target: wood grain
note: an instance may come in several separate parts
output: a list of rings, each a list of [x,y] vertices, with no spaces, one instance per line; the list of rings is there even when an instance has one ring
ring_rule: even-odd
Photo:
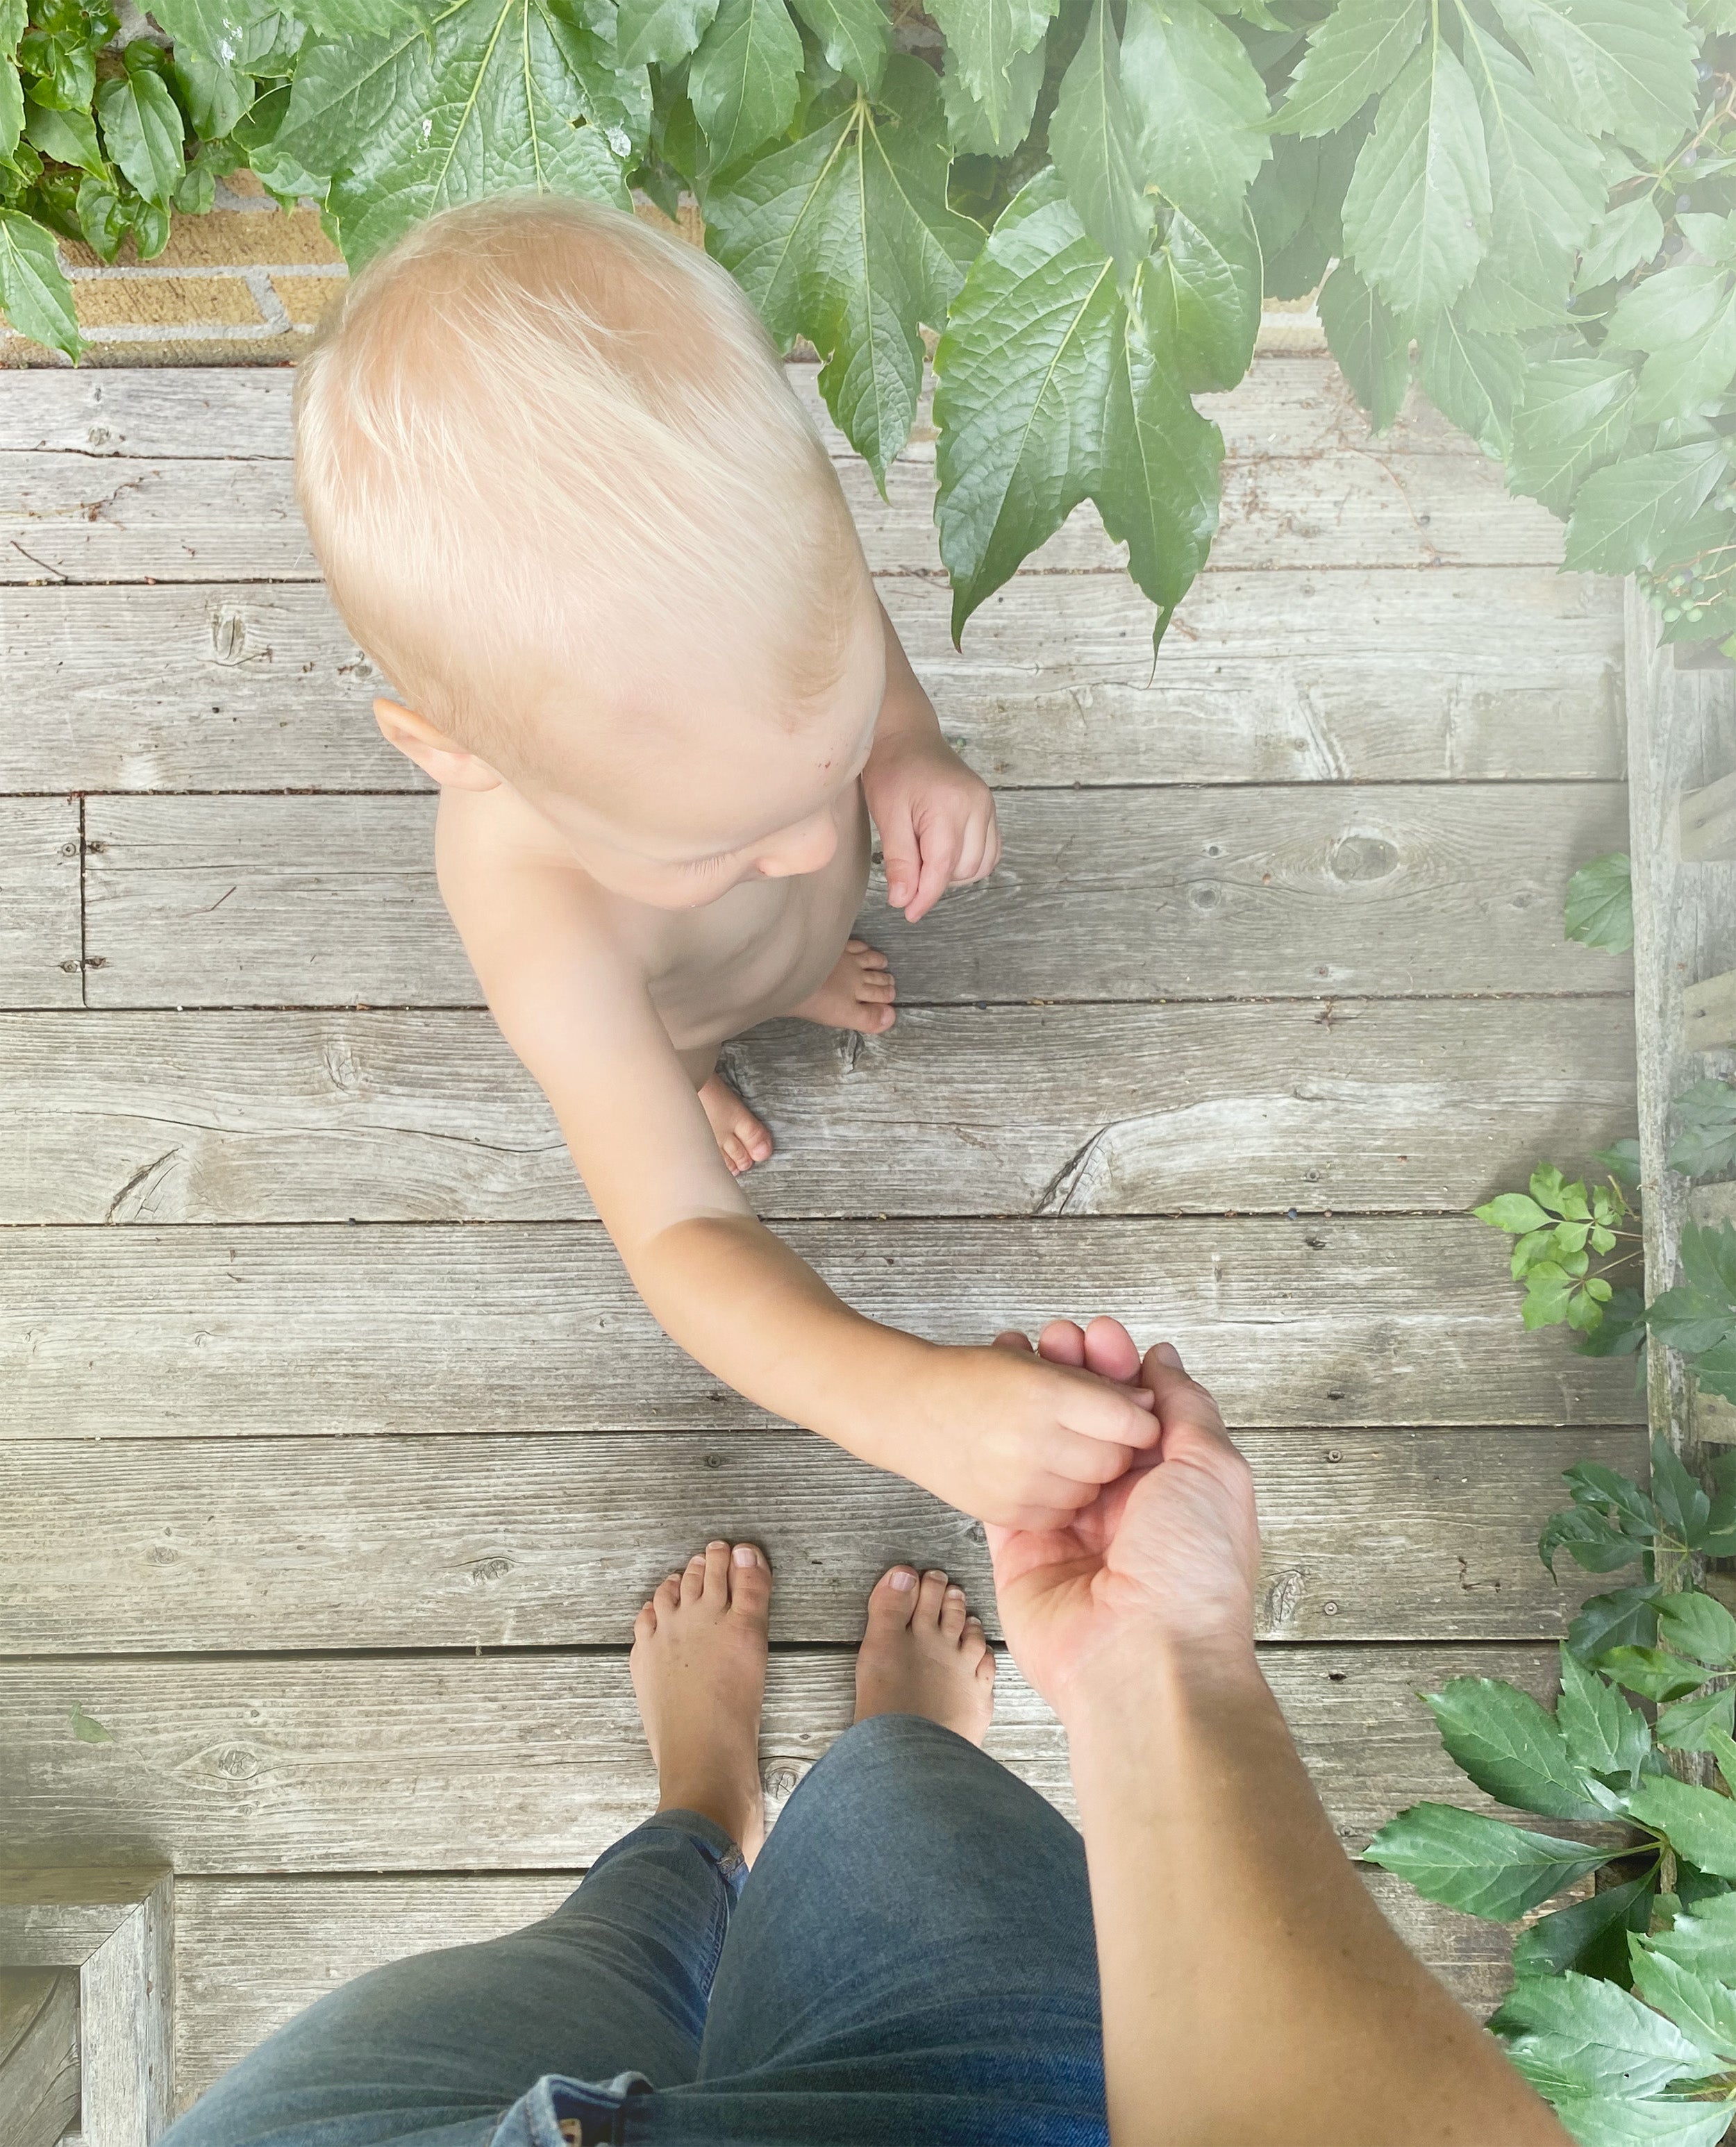
[[[667,1341],[643,1308],[598,1225],[505,1225],[0,1231],[0,1437],[50,1439],[717,1429],[768,1421]],[[1626,1424],[1639,1414],[1628,1363],[1578,1356],[1561,1334],[1524,1334],[1499,1236],[1467,1218],[1342,1220],[856,1221],[788,1225],[779,1234],[862,1312],[942,1342],[985,1344],[1004,1326],[1034,1329],[1058,1313],[1114,1314],[1141,1338],[1172,1339],[1238,1425]]]
[[[946,1568],[993,1626],[993,1584],[981,1529],[922,1492],[816,1439],[741,1434],[384,1439],[333,1449],[323,1439],[248,1441],[214,1471],[205,1441],[103,1441],[77,1455],[78,1500],[67,1499],[68,1449],[56,1441],[8,1447],[0,1457],[10,1545],[0,1579],[0,1643],[33,1654],[623,1644],[633,1613],[661,1579],[713,1536],[761,1541],[776,1573],[773,1643],[856,1642],[868,1589],[895,1560]],[[1252,1462],[1264,1527],[1261,1637],[1283,1641],[1559,1639],[1585,1594],[1606,1584],[1573,1572],[1553,1582],[1536,1555],[1538,1529],[1565,1498],[1560,1472],[1583,1459],[1632,1473],[1644,1461],[1638,1431],[1246,1431],[1239,1441]]]
[[[79,2101],[78,1977],[63,1971],[0,1969],[0,2136],[9,2147],[54,2147],[78,2119]]]
[[[856,1214],[1085,1214],[1464,1209],[1526,1177],[1540,1154],[1568,1161],[1629,1133],[1633,1123],[1633,1045],[1624,1008],[1603,1000],[1476,1001],[905,1009],[889,1035],[858,1039],[798,1021],[766,1024],[729,1048],[730,1074],[774,1130],[778,1152],[745,1182],[766,1218]],[[0,1224],[582,1219],[593,1212],[540,1093],[483,1013],[22,1013],[0,1025],[0,1089],[30,1138],[0,1144]]]
[[[963,653],[953,648],[946,587],[925,577],[883,578],[879,590],[947,731],[988,780],[1005,786],[1325,780],[1616,779],[1622,776],[1620,602],[1612,583],[1539,568],[1405,573],[1213,572],[1198,581],[1179,609],[1153,669],[1145,600],[1124,577],[1015,578],[974,617]],[[320,588],[226,582],[214,586],[0,588],[0,647],[14,719],[0,736],[0,790],[400,789],[423,787],[418,772],[379,738],[369,711],[374,694],[390,688],[356,648]]]
[[[175,2004],[178,2083],[183,2108],[260,2041],[333,1989],[387,1962],[444,1946],[485,1941],[541,1919],[558,1906],[582,1875],[576,1870],[537,1875],[420,1874],[390,1878],[198,1879],[183,1882],[177,1894],[181,1952]],[[1503,1928],[1432,1904],[1390,1875],[1370,1866],[1363,1874],[1375,1899],[1411,1948],[1479,2018],[1491,2011],[1508,1987],[1511,1939]]]
[[[11,1665],[0,1671],[0,1702],[11,1733],[0,1764],[14,1854],[58,1854],[75,1824],[123,1849],[150,1847],[189,1875],[444,1869],[524,1871],[587,1864],[653,1809],[655,1784],[622,1654],[532,1654],[183,1661],[88,1660]],[[1420,1694],[1453,1674],[1489,1674],[1550,1692],[1555,1649],[1304,1647],[1265,1650],[1264,1668],[1341,1839],[1358,1849],[1398,1808],[1424,1798],[1493,1809],[1448,1759]],[[849,1720],[853,1702],[853,1655],[817,1649],[772,1656],[761,1744],[762,1771],[775,1806]],[[988,1749],[1072,1816],[1064,1738],[1055,1719],[1003,1657]],[[110,1731],[110,1744],[80,1744],[67,1726],[74,1704]]]
[[[76,799],[63,798],[0,798],[0,1008],[77,1008],[82,1002],[79,844],[79,808]]]
[[[1004,858],[993,881],[955,890],[915,929],[888,911],[872,887],[862,928],[892,955],[903,998],[929,1002],[1625,991],[1627,964],[1565,940],[1555,927],[1563,887],[1576,865],[1620,842],[1626,800],[1617,785],[1280,788],[1009,793],[1002,801]],[[433,885],[431,798],[106,798],[88,801],[86,902],[90,1003],[99,1006],[475,1004],[478,989]]]

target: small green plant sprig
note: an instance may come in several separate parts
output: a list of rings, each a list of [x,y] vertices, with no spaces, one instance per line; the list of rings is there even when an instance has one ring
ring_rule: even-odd
[[[1503,1194],[1473,1211],[1478,1219],[1515,1238],[1511,1257],[1511,1274],[1527,1285],[1521,1317],[1528,1330],[1564,1323],[1585,1337],[1618,1330],[1621,1340],[1596,1354],[1615,1354],[1639,1347],[1643,1339],[1643,1304],[1637,1289],[1618,1289],[1608,1276],[1635,1261],[1642,1242],[1639,1233],[1619,1227],[1633,1214],[1621,1184],[1613,1174],[1601,1185],[1567,1180],[1558,1167],[1543,1163],[1532,1174],[1528,1191]],[[1625,1167],[1629,1159],[1610,1150],[1611,1163]],[[1592,1271],[1593,1259],[1607,1260],[1608,1270]]]
[[[1449,1754],[1477,1786],[1501,1804],[1558,1820],[1625,1829],[1623,1842],[1558,1837],[1443,1803],[1416,1804],[1382,1827],[1363,1854],[1436,1901],[1491,1920],[1515,1923],[1593,1872],[1608,1869],[1615,1882],[1532,1922],[1513,1945],[1514,1989],[1489,2024],[1582,2147],[1658,2142],[1715,2147],[1736,2115],[1736,1698],[1727,1680],[1736,1666],[1736,1616],[1702,1590],[1665,1594],[1652,1575],[1658,1552],[1736,1554],[1736,1452],[1721,1457],[1708,1489],[1660,1439],[1653,1442],[1650,1490],[1598,1464],[1579,1463],[1564,1473],[1573,1504],[1546,1523],[1538,1548],[1549,1570],[1563,1549],[1586,1569],[1604,1574],[1639,1564],[1640,1581],[1586,1602],[1560,1650],[1560,1692],[1553,1709],[1505,1680],[1457,1678],[1427,1698]],[[1672,1749],[1712,1754],[1721,1788],[1678,1780],[1663,1754]],[[1651,1720],[1628,1693],[1656,1709]]]

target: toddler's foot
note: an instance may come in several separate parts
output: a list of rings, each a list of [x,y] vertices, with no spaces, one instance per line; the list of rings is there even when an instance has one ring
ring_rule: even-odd
[[[734,1175],[744,1174],[755,1163],[768,1160],[774,1151],[771,1133],[728,1084],[713,1072],[698,1093],[724,1159]]]
[[[635,1621],[630,1668],[638,1703],[659,1780],[659,1809],[695,1810],[722,1824],[751,1864],[765,1837],[758,1742],[767,1663],[770,1569],[763,1553],[753,1545],[713,1542],[660,1585]]]
[[[994,1660],[979,1619],[968,1614],[965,1594],[943,1572],[931,1570],[921,1575],[902,1565],[884,1574],[869,1594],[867,1628],[857,1664],[857,1722],[882,1713],[908,1713],[926,1717],[980,1745],[992,1721]]]
[[[792,1012],[796,1016],[823,1025],[872,1034],[887,1031],[895,1023],[895,984],[886,955],[859,939],[852,938],[825,983]]]

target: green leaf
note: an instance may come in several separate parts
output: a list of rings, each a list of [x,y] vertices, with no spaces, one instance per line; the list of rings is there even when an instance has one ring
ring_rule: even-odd
[[[1623,278],[1643,263],[1654,258],[1663,247],[1664,225],[1649,191],[1633,197],[1609,209],[1593,228],[1583,253],[1574,288],[1583,292]]]
[[[1587,1337],[1579,1345],[1581,1354],[1598,1356],[1617,1356],[1637,1353],[1644,1349],[1647,1332],[1646,1308],[1639,1291],[1631,1289],[1615,1289],[1604,1306],[1604,1316],[1594,1334]]]
[[[1346,247],[1359,273],[1406,323],[1417,323],[1439,312],[1468,283],[1483,254],[1489,226],[1491,197],[1488,154],[1475,97],[1462,66],[1447,45],[1432,38],[1416,53],[1381,100],[1374,130],[1358,157],[1342,213]]]
[[[181,114],[161,77],[148,66],[134,65],[121,75],[104,80],[97,87],[96,106],[108,154],[141,195],[160,208],[167,206],[185,170],[183,152],[184,129]]]
[[[28,20],[27,0],[0,0],[0,49],[10,49],[25,33]]]
[[[1513,415],[1513,448],[1507,469],[1510,488],[1535,498],[1564,518],[1583,478],[1620,453],[1632,428],[1636,377],[1629,368],[1596,356],[1544,360],[1526,368],[1522,397]]]
[[[1640,1554],[1640,1546],[1603,1515],[1575,1507],[1551,1515],[1540,1536],[1538,1546],[1541,1559],[1553,1574],[1555,1555],[1564,1548],[1583,1569],[1602,1573],[1612,1572],[1633,1562]]]
[[[1618,1646],[1607,1649],[1597,1658],[1597,1667],[1628,1689],[1658,1703],[1673,1700],[1698,1690],[1705,1680],[1705,1672],[1696,1665],[1684,1662],[1680,1656],[1652,1647]]]
[[[1592,1794],[1569,1753],[1566,1739],[1555,1718],[1531,1695],[1507,1683],[1487,1679],[1461,1678],[1449,1680],[1439,1693],[1427,1697],[1449,1754],[1478,1785],[1499,1802],[1554,1818],[1594,1819],[1608,1815],[1608,1800]]]
[[[1612,1684],[1583,1665],[1564,1643],[1560,1649],[1561,1689],[1555,1717],[1572,1765],[1598,1774],[1633,1778],[1652,1745],[1651,1732],[1646,1722]]]
[[[14,331],[76,359],[82,347],[70,285],[62,268],[51,236],[43,228],[18,211],[0,208],[0,305]]]
[[[1006,154],[1017,146],[1030,127],[1035,93],[1029,94],[1031,69],[1019,63],[1041,44],[1059,0],[936,0],[931,11],[947,42],[948,73],[955,72],[963,93],[978,108],[994,154]]]
[[[1576,1504],[1608,1512],[1629,1534],[1648,1540],[1656,1531],[1657,1516],[1652,1500],[1631,1479],[1600,1464],[1580,1460],[1562,1473]]]
[[[1550,2097],[1556,2114],[1578,2147],[1718,2147],[1729,2124],[1729,2105],[1655,2097],[1637,2100],[1622,2097],[1558,2094]]]
[[[1307,224],[1318,187],[1321,153],[1318,142],[1280,133],[1272,139],[1273,155],[1255,176],[1246,203],[1255,225],[1262,254],[1268,263],[1290,246]]]
[[[74,1737],[80,1742],[96,1744],[113,1744],[116,1741],[113,1733],[99,1721],[86,1714],[79,1704],[75,1704],[71,1711],[69,1719]]]
[[[1011,56],[1003,77],[996,77],[996,97],[992,107],[978,101],[958,70],[955,54],[949,48],[941,83],[949,139],[958,154],[1006,156],[1024,142],[1031,128],[1045,78],[1046,54],[1041,44],[1035,50]]]
[[[1567,531],[1564,563],[1570,568],[1619,573],[1653,563],[1676,525],[1694,513],[1724,477],[1727,464],[1720,441],[1702,440],[1618,461],[1591,473],[1579,490]]]
[[[795,10],[820,43],[827,64],[851,79],[872,97],[878,89],[893,43],[891,18],[878,0],[794,0]]]
[[[1472,1211],[1474,1216],[1497,1229],[1508,1233],[1527,1233],[1550,1228],[1550,1218],[1536,1202],[1525,1194],[1508,1193]]]
[[[88,176],[81,181],[76,198],[76,211],[84,242],[105,262],[112,262],[131,228],[130,219],[113,187],[103,181]]]
[[[1398,416],[1408,386],[1410,335],[1348,262],[1340,261],[1319,291],[1317,308],[1330,350],[1376,432],[1384,430]]]
[[[1661,1638],[1679,1653],[1713,1668],[1728,1669],[1736,1666],[1736,1619],[1720,1602],[1697,1589],[1661,1596],[1658,1606]]]
[[[9,59],[0,59],[0,160],[11,158],[22,136],[25,112],[23,86],[17,68]]]
[[[278,0],[163,0],[160,6],[153,0],[151,13],[173,40],[178,61],[198,60],[240,68],[244,65],[242,57],[250,33],[278,13]]]
[[[1672,1109],[1681,1129],[1668,1154],[1668,1168],[1695,1178],[1728,1168],[1736,1159],[1736,1084],[1709,1079],[1696,1082],[1674,1099]]]
[[[1426,0],[1342,0],[1313,31],[1308,51],[1296,73],[1278,123],[1286,131],[1313,137],[1334,132],[1355,114],[1369,97],[1388,87],[1417,44],[1428,14]]]
[[[1661,1591],[1655,1583],[1647,1583],[1588,1598],[1570,1624],[1566,1644],[1583,1660],[1594,1664],[1616,1648],[1648,1645],[1656,1638],[1655,1603]]]
[[[1608,133],[1646,158],[1662,158],[1672,150],[1691,124],[1696,95],[1696,43],[1678,8],[1654,0],[1494,0],[1502,21],[1533,65],[1558,109],[1571,113],[1588,134]]]
[[[1239,38],[1198,0],[1129,0],[1122,48],[1122,82],[1128,108],[1139,133],[1139,163],[1147,180],[1196,223],[1221,232],[1240,227],[1248,188],[1268,155],[1268,103],[1265,88]]]
[[[313,45],[297,70],[288,118],[271,146],[313,172],[336,173],[330,198],[353,268],[393,243],[414,223],[448,206],[514,188],[565,192],[627,208],[623,170],[633,148],[628,124],[648,125],[648,107],[623,103],[644,88],[643,78],[615,74],[605,48],[547,0],[457,0],[423,33],[413,28],[346,45]]]
[[[1261,267],[1258,245],[1251,230],[1214,237],[1173,209],[1161,242],[1139,278],[1134,308],[1149,346],[1183,389],[1189,393],[1232,388],[1243,377],[1252,359],[1261,313]],[[1206,492],[1216,500],[1215,460]]]
[[[1634,1992],[1673,2022],[1696,2044],[1728,2060],[1736,2061],[1736,1989],[1701,1974],[1665,1955],[1653,1953],[1638,1937],[1631,1948]]]
[[[225,138],[250,108],[255,91],[252,77],[214,62],[176,54],[173,68],[174,79],[195,133],[205,142]]]
[[[1138,162],[1138,140],[1121,85],[1119,45],[1108,0],[1094,0],[1083,40],[1063,76],[1049,129],[1049,149],[1070,201],[1090,238],[1113,260],[1121,282],[1128,284],[1149,248],[1153,202],[1144,188]]]
[[[1520,344],[1513,335],[1481,333],[1463,326],[1449,311],[1426,327],[1421,337],[1419,375],[1423,389],[1437,408],[1497,459],[1504,458],[1511,451],[1513,412],[1523,387],[1526,367]]]
[[[1655,2093],[1678,2079],[1703,2078],[1719,2069],[1716,2057],[1631,1994],[1610,1982],[1569,1971],[1558,1976],[1527,1977],[1518,1983],[1488,2024],[1491,2030],[1508,2042],[1509,2055],[1523,2071],[1536,2067],[1584,2089],[1642,2095]]]
[[[619,64],[624,70],[650,63],[672,67],[693,53],[717,13],[718,0],[618,0],[616,43]]]
[[[1664,1527],[1688,1549],[1698,1549],[1709,1524],[1712,1504],[1703,1488],[1662,1436],[1654,1434],[1651,1442],[1651,1496]],[[1720,1230],[1691,1223],[1683,1226],[1678,1243],[1679,1258],[1693,1286],[1722,1296],[1724,1304],[1729,1304],[1729,1278],[1718,1270],[1736,1260],[1736,1231],[1725,1225]]]
[[[1525,65],[1468,13],[1461,13],[1465,64],[1481,113],[1488,153],[1492,209],[1488,248],[1466,298],[1468,326],[1486,329],[1531,328],[1562,314],[1580,248],[1603,208],[1607,192],[1596,148],[1583,132],[1563,123],[1541,93],[1535,79]]]
[[[1708,1729],[1718,1729],[1728,1735],[1736,1726],[1736,1691],[1728,1688],[1687,1698],[1658,1710],[1656,1724],[1657,1743],[1666,1749],[1708,1752],[1712,1748],[1706,1740]]]
[[[1569,1971],[1624,1983],[1630,1974],[1628,1934],[1644,1929],[1656,1892],[1656,1876],[1647,1874],[1593,1894],[1589,1898],[1543,1916],[1521,1934],[1513,1945],[1513,1968],[1517,1979]]]
[[[1736,1963],[1736,1894],[1728,1893],[1697,1903],[1691,1909],[1678,1914],[1669,1929],[1658,1934],[1649,1941],[1651,1951],[1721,1980],[1728,1980]]]
[[[798,103],[798,84],[803,64],[801,41],[783,0],[723,0],[692,61],[688,78],[688,95],[707,142],[711,172],[725,173],[789,126]]]
[[[1564,908],[1565,937],[1591,947],[1613,953],[1624,952],[1632,948],[1633,933],[1630,858],[1626,853],[1613,853],[1595,858],[1575,872],[1568,883]]]
[[[943,133],[939,90],[932,71],[914,57],[897,56],[887,64],[882,94],[883,118],[860,100],[793,145],[778,148],[738,171],[707,196],[708,243],[753,299],[783,347],[804,335],[823,354],[822,392],[838,423],[883,485],[885,468],[906,443],[921,389],[923,351],[919,326],[943,324],[982,241],[980,228],[946,206],[949,155]]]
[[[1629,1799],[1629,1809],[1636,1822],[1663,1833],[1678,1852],[1703,1870],[1723,1879],[1736,1878],[1736,1802],[1716,1791],[1677,1780],[1667,1775],[1644,1776]]]
[[[1608,319],[1606,347],[1648,352],[1641,370],[1633,414],[1644,423],[1693,415],[1721,396],[1736,374],[1736,288],[1728,273],[1705,263],[1684,263],[1649,278],[1623,295]]]
[[[93,120],[88,112],[63,111],[42,105],[33,97],[26,100],[23,136],[43,158],[82,169],[95,176],[103,176],[107,168]]]
[[[1423,1804],[1408,1809],[1383,1827],[1363,1853],[1363,1859],[1396,1873],[1430,1899],[1493,1920],[1513,1921],[1548,1898],[1621,1852],[1553,1838],[1448,1804]]]

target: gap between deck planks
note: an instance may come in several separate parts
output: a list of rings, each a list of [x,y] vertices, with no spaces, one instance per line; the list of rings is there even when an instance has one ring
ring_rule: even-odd
[[[498,1224],[0,1230],[0,1376],[8,1396],[0,1438],[321,1436],[448,1430],[543,1432],[754,1427],[768,1419],[667,1341],[641,1304],[598,1224]],[[1640,1415],[1628,1362],[1575,1354],[1564,1334],[1525,1334],[1516,1316],[1503,1242],[1467,1218],[850,1221],[793,1224],[779,1234],[858,1310],[940,1342],[983,1344],[1007,1325],[1034,1331],[1058,1312],[1113,1314],[1143,1339],[1171,1339],[1237,1425],[1629,1424]]]
[[[713,1535],[761,1542],[776,1573],[773,1644],[855,1641],[868,1588],[896,1560],[943,1568],[963,1584],[998,1637],[983,1530],[932,1496],[814,1438],[738,1432],[715,1439],[688,1435],[403,1437],[346,1444],[296,1438],[244,1442],[213,1469],[207,1442],[106,1440],[69,1452],[63,1443],[11,1446],[3,1459],[13,1549],[0,1573],[0,1653],[52,1654],[625,1644],[633,1614],[663,1578]],[[1604,1584],[1569,1565],[1553,1580],[1536,1553],[1542,1523],[1565,1499],[1560,1472],[1582,1459],[1632,1473],[1644,1459],[1639,1430],[1510,1429],[1448,1431],[1243,1431],[1264,1524],[1260,1636],[1274,1641],[1558,1639],[1587,1594]],[[69,1460],[79,1488],[66,1498]]]
[[[1119,1214],[1464,1209],[1526,1176],[1539,1155],[1572,1159],[1629,1133],[1634,1119],[1632,1046],[1624,1002],[1593,999],[905,1009],[886,1037],[853,1037],[795,1021],[768,1024],[728,1048],[728,1074],[773,1129],[778,1150],[745,1182],[761,1215]],[[17,1013],[0,1024],[0,1089],[29,1138],[0,1144],[0,1224],[578,1219],[594,1214],[540,1091],[483,1012]]]

